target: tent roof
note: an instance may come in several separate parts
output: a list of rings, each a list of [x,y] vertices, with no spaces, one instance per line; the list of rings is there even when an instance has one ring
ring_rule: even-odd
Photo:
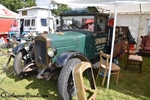
[[[150,0],[51,0],[58,3],[66,4],[72,6],[84,7],[91,6],[96,6],[98,10],[100,8],[101,8],[105,10],[106,8],[106,10],[110,10],[110,13],[114,13],[115,8],[113,7],[116,6],[117,6],[117,13],[120,14],[118,13],[125,14],[145,14],[150,13]]]
[[[150,3],[143,3],[141,4],[134,4],[126,5],[118,6],[118,8],[117,13],[120,14],[150,14]],[[114,6],[99,6],[95,8],[100,9],[110,10],[110,13],[113,13],[114,11]]]
[[[0,17],[5,18],[16,18],[16,17],[18,14],[10,10],[1,4],[0,5]]]
[[[78,6],[93,6],[108,5],[122,5],[135,4],[144,3],[148,3],[149,2],[150,4],[150,0],[51,0],[58,3],[59,3],[71,5]]]

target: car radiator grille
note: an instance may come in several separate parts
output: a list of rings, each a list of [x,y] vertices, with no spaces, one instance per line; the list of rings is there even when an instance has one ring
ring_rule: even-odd
[[[36,55],[35,53],[35,59],[37,63],[40,63],[46,65],[46,54],[47,56],[46,47],[46,42],[38,40],[36,41],[35,42],[35,51]]]

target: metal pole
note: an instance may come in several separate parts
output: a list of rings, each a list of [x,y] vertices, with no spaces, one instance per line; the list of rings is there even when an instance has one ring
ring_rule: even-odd
[[[115,5],[115,9],[114,22],[113,30],[113,34],[112,37],[113,35],[112,39],[111,50],[111,55],[110,59],[109,70],[107,84],[107,88],[109,88],[110,79],[111,73],[111,69],[112,65],[111,67],[112,63],[113,55],[114,48],[115,34],[116,25],[117,13],[117,5]]]
[[[51,5],[51,0],[50,1],[48,9],[48,20],[47,18],[48,24],[48,34],[50,34],[50,29],[49,31],[50,23],[50,19],[51,13],[50,15],[51,9],[50,11]]]
[[[137,42],[136,49],[137,51],[139,47],[138,43],[139,45],[139,42],[140,38],[139,40],[140,35],[141,34],[139,34],[141,30],[140,29],[140,25],[142,12],[141,6],[142,4],[140,2],[139,7],[139,11],[140,9],[139,14],[139,22],[138,29]]]

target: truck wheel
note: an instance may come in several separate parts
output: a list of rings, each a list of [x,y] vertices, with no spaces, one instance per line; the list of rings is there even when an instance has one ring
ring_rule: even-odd
[[[61,100],[71,100],[75,92],[75,89],[72,75],[72,71],[75,66],[76,65],[81,62],[81,60],[77,58],[72,58],[74,59],[70,59],[67,63],[62,69],[59,75],[57,86],[58,91],[58,95]]]
[[[25,65],[26,64],[28,63],[26,62],[24,61],[23,58],[26,54],[23,50],[21,53],[21,51],[15,56],[14,60],[13,67],[15,74],[21,78],[25,78],[26,77],[31,76],[31,72],[22,72],[23,68]],[[28,60],[29,63],[29,60],[28,59],[25,60],[27,61]],[[32,71],[32,73],[33,73],[33,72]]]

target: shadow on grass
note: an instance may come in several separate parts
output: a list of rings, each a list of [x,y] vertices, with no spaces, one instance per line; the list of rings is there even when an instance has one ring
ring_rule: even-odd
[[[3,84],[7,84],[8,79],[9,80],[13,80],[13,83],[10,85],[8,86],[13,87],[14,85],[14,88],[18,86],[15,86],[16,82],[17,83],[19,84],[17,89],[15,89],[14,93],[15,91],[15,93],[22,90],[19,89],[23,88],[24,94],[29,93],[29,94],[37,96],[37,95],[40,97],[36,97],[40,100],[41,100],[41,98],[45,100],[58,100],[57,91],[57,81],[55,80],[51,80],[47,81],[46,79],[37,79],[35,74],[31,76],[24,79],[20,79],[18,76],[13,73],[12,74],[13,70],[13,67],[10,65],[7,70],[6,72],[5,70],[6,75],[10,75],[7,78],[6,77],[4,81],[3,79]],[[6,91],[10,90],[7,88],[9,87],[4,88],[6,89]],[[8,74],[12,73],[11,75]]]
[[[122,61],[122,59],[119,59],[119,65],[121,68],[121,70],[118,84],[117,85],[115,84],[116,80],[116,75],[112,75],[110,81],[109,89],[114,90],[120,93],[122,93],[126,95],[128,95],[134,98],[144,100],[149,100],[150,98],[150,57],[144,56],[143,57],[143,65],[142,72],[141,74],[137,73],[139,72],[139,66],[135,65],[128,65],[126,70],[124,70],[124,67],[126,63],[126,61]],[[107,80],[106,78],[105,85],[104,87],[101,87],[102,77],[99,77],[98,81],[96,83],[98,88],[103,89],[101,88],[106,88]],[[97,74],[97,70],[93,70],[95,71],[93,72]]]
[[[34,76],[28,78],[25,80],[32,81],[32,82],[25,87],[27,90],[30,89],[37,89],[40,95],[43,96],[49,96],[43,99],[51,100],[49,99],[54,100],[58,100],[57,91],[56,92],[57,88],[57,81],[55,80],[51,80],[47,81],[46,79],[40,79],[40,80],[36,78],[35,74]]]
[[[109,96],[115,95],[116,96],[118,100],[120,100],[122,99],[122,94],[124,94],[123,97],[124,95],[123,99],[128,100],[130,100],[125,96],[130,96],[137,99],[145,100],[149,100],[150,98],[150,57],[143,56],[143,66],[142,73],[140,74],[138,74],[139,68],[138,66],[134,66],[132,65],[128,66],[126,70],[124,70],[124,68],[126,61],[123,61],[123,63],[121,58],[119,61],[119,65],[121,68],[121,70],[118,85],[115,84],[116,80],[116,75],[112,75],[110,81],[110,86],[108,90],[112,91],[114,92],[108,92],[106,88],[106,84],[107,82],[105,82],[105,86],[103,87],[101,87],[102,77],[99,77],[98,81],[96,83],[98,90],[98,95],[103,96],[103,95],[107,96],[110,100]],[[25,79],[21,79],[14,74],[10,74],[12,75],[8,76],[9,79],[5,79],[4,82],[5,83],[1,86],[6,86],[6,88],[5,89],[9,91],[12,89],[12,91],[25,92],[25,93],[29,92],[31,94],[35,94],[39,93],[42,96],[47,96],[47,95],[49,96],[41,99],[54,100],[58,100],[57,91],[57,81],[53,80],[46,81],[45,79],[38,80],[36,77],[36,75],[34,75]],[[6,72],[7,75],[11,73],[13,70],[12,65],[9,65],[9,66]],[[96,77],[97,71],[98,70],[94,70],[94,73]],[[106,100],[105,98],[101,99],[98,98],[97,100]],[[118,98],[118,93],[120,94],[121,94],[120,98]],[[107,91],[107,95],[106,93],[102,94],[102,92],[106,92]],[[39,99],[41,100],[40,97]],[[107,79],[105,80],[107,81]],[[116,91],[117,93],[115,93]],[[5,84],[7,85],[4,85]]]

